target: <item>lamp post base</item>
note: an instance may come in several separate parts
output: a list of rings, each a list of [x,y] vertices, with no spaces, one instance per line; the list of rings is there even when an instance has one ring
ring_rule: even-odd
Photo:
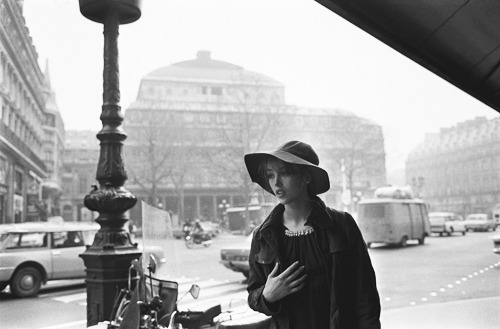
[[[128,281],[128,269],[133,259],[139,259],[141,253],[137,248],[133,249],[115,250],[98,250],[89,248],[80,256],[83,258],[86,268],[87,304],[87,327],[98,324],[98,323],[109,319],[116,294],[122,288],[127,287]]]

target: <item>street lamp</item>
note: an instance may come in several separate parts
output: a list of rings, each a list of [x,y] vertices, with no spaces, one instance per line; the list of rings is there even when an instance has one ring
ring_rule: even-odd
[[[81,256],[84,261],[86,268],[87,302],[87,326],[95,325],[99,322],[109,320],[116,290],[127,286],[128,268],[132,259],[139,258],[141,254],[136,243],[132,243],[130,236],[124,226],[128,220],[127,211],[134,206],[137,200],[135,196],[123,187],[127,178],[122,153],[123,141],[127,138],[122,128],[123,117],[119,103],[120,99],[118,53],[118,35],[119,25],[135,22],[141,15],[141,0],[79,0],[80,10],[83,16],[95,22],[102,23],[104,27],[103,105],[100,118],[102,122],[102,130],[96,135],[100,142],[100,154],[96,177],[100,187],[94,186],[90,193],[85,196],[84,203],[89,210],[100,212],[96,220],[101,226],[94,239],[93,243]]]
[[[222,215],[222,219],[223,225],[228,225],[227,220],[227,208],[231,207],[229,206],[231,205],[227,203],[226,199],[223,199],[219,205],[218,206],[218,207],[221,211]]]

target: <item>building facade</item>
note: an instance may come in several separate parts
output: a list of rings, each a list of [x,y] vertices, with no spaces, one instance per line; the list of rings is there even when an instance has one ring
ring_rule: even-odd
[[[44,92],[45,88],[45,77],[38,64],[38,56],[22,15],[22,1],[6,0],[0,2],[0,223],[20,222],[40,219],[40,215],[44,216],[42,200],[42,183],[48,176],[46,165],[43,160],[43,146],[45,138],[44,125],[46,121]]]
[[[452,211],[464,216],[470,213],[481,212],[490,213],[495,205],[500,203],[500,118],[488,120],[484,117],[478,117],[474,119],[459,123],[455,126],[447,128],[442,128],[438,134],[428,134],[424,142],[411,152],[406,162],[406,181],[413,186],[413,190],[422,196],[430,205],[432,211]]]
[[[48,61],[47,60],[45,71],[44,95],[45,105],[45,118],[43,126],[44,134],[44,140],[42,150],[43,160],[46,166],[47,175],[46,179],[42,182],[42,195],[43,205],[46,209],[47,213],[54,216],[61,214],[60,198],[62,193],[62,178],[65,132],[64,123],[57,104],[55,93],[51,86]]]
[[[289,140],[299,140],[309,143],[317,150],[322,165],[330,174],[332,189],[323,196],[329,205],[340,207],[342,192],[348,188],[353,194],[370,195],[376,187],[385,185],[385,154],[382,130],[379,125],[345,110],[306,108],[286,104],[283,84],[262,74],[246,70],[237,65],[212,59],[209,51],[199,51],[196,59],[181,62],[155,70],[142,79],[136,101],[125,112],[125,130],[128,136],[124,150],[126,167],[129,175],[127,186],[137,197],[179,215],[180,220],[198,218],[215,220],[220,217],[224,207],[248,204],[252,201],[260,203],[270,201],[269,197],[250,182],[243,161],[244,154],[265,149],[272,149]],[[132,218],[141,216],[132,209]]]
[[[61,214],[65,221],[88,221],[95,218],[97,215],[85,207],[83,202],[86,195],[91,191],[92,185],[98,185],[96,178],[97,165],[100,151],[99,142],[96,137],[97,132],[68,130],[65,134],[64,161],[63,166],[62,183],[63,189],[60,201]]]

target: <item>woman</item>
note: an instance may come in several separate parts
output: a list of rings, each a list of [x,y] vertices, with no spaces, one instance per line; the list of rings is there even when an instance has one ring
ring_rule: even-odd
[[[347,213],[329,208],[316,196],[330,189],[328,173],[319,166],[319,158],[310,145],[297,141],[290,141],[272,151],[245,155],[245,164],[252,180],[277,198],[279,203],[259,227],[254,231],[250,254],[250,271],[248,283],[249,304],[252,309],[272,316],[272,328],[289,329],[322,329],[333,328],[337,329],[380,328],[380,305],[373,268],[362,236],[352,217]]]

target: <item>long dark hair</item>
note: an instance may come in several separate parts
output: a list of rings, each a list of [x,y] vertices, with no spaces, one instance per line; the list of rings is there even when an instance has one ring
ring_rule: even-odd
[[[267,174],[267,170],[269,165],[277,165],[275,164],[283,165],[283,168],[286,174],[291,175],[298,175],[305,176],[310,175],[308,176],[312,178],[308,184],[307,189],[309,197],[317,196],[311,191],[314,191],[314,183],[311,175],[307,166],[290,163],[281,160],[277,158],[272,156],[268,156],[259,164],[258,171],[259,176],[261,177],[265,185],[268,190],[272,190],[269,184],[269,178]]]

